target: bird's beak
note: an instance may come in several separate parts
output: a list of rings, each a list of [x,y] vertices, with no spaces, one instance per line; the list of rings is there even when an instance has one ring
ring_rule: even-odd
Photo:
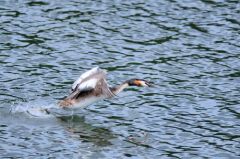
[[[152,87],[153,85],[153,83],[145,80],[140,80],[139,82],[139,86],[146,87]]]
[[[155,85],[153,83],[148,81],[144,81],[146,86],[149,87],[153,87]]]
[[[132,85],[140,87],[152,87],[154,84],[152,82],[141,79],[137,79],[135,80],[131,83],[129,84]]]

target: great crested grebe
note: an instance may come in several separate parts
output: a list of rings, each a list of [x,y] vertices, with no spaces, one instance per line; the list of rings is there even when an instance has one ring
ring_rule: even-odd
[[[115,87],[109,87],[105,78],[107,74],[105,70],[100,69],[99,67],[96,67],[84,73],[74,82],[72,86],[72,90],[69,96],[59,102],[59,106],[63,108],[77,108],[81,107],[82,108],[87,106],[102,99],[111,98],[113,97],[129,86],[137,86],[141,87],[145,86],[149,86],[152,85],[148,82],[144,80],[138,79],[130,79]]]

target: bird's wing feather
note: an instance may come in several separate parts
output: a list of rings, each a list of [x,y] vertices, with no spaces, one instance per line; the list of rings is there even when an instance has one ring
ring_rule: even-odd
[[[95,88],[95,87],[97,83],[98,79],[94,78],[92,79],[90,79],[86,81],[82,81],[78,86],[77,84],[77,89],[80,90],[87,90]]]
[[[102,95],[108,98],[115,96],[113,92],[109,89],[107,82],[105,78],[107,73],[106,72],[105,70],[102,70],[98,67],[96,67],[84,73],[73,83],[72,88],[72,92],[69,96],[69,98],[74,98],[78,96],[81,92],[93,91],[95,95]]]
[[[102,70],[98,67],[96,67],[84,73],[73,83],[72,87],[72,91],[77,91],[75,90],[81,91],[94,89],[96,86],[99,80],[104,79],[106,74],[106,71]]]
[[[79,83],[80,85],[83,81],[83,80],[92,75],[97,73],[98,71],[99,73],[100,68],[98,67],[96,67],[84,73],[74,82],[72,86],[72,90],[76,90],[77,86],[79,86]]]
[[[109,88],[106,80],[104,79],[102,79],[101,83],[101,87],[103,95],[104,95],[108,98],[114,97],[115,95]]]

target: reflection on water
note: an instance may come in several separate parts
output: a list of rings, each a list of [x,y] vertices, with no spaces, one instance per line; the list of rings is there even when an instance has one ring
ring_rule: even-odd
[[[240,150],[239,89],[240,66],[239,59],[240,46],[239,29],[239,1],[235,0],[227,1],[212,1],[208,0],[186,1],[108,1],[77,1],[73,0],[39,1],[25,1],[5,0],[0,2],[0,104],[0,137],[1,143],[0,150],[1,158],[80,158],[125,158],[129,157],[138,158],[239,158]],[[73,81],[83,72],[97,65],[109,71],[108,80],[110,84],[114,85],[131,78],[143,78],[154,82],[157,87],[144,89],[130,88],[114,99],[100,102],[90,106],[86,109],[76,111],[74,116],[64,116],[57,114],[50,118],[36,118],[20,112],[9,114],[11,106],[19,106],[23,110],[33,107],[32,109],[48,106],[56,102],[67,94]]]
[[[63,126],[65,127],[67,131],[71,132],[73,134],[74,138],[79,139],[83,142],[91,142],[98,146],[107,146],[111,145],[111,144],[110,140],[114,138],[115,138],[111,131],[105,128],[97,127],[93,126],[90,124],[86,123],[84,117],[82,117],[74,115],[75,116],[68,116],[58,117],[58,118]]]

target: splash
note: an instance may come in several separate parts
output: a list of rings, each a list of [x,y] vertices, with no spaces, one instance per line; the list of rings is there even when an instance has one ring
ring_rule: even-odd
[[[38,117],[42,118],[49,117],[54,117],[57,112],[62,111],[62,109],[60,109],[56,102],[49,102],[49,100],[43,99],[35,99],[37,100],[26,102],[24,102],[12,105],[11,108],[11,113],[24,113],[32,117]]]

